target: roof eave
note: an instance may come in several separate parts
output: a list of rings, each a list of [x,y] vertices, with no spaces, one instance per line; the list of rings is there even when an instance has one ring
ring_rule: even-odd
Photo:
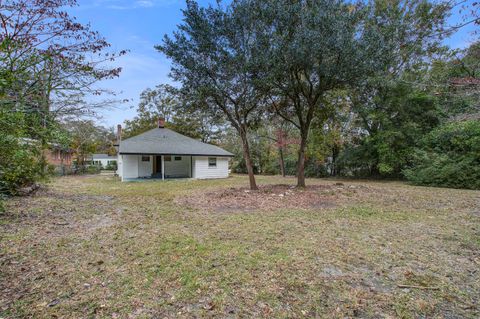
[[[120,152],[117,154],[122,155],[163,155],[182,156],[207,156],[213,157],[211,156],[222,157],[234,157],[234,155],[232,154],[192,154],[188,153],[188,154],[168,153],[161,153],[141,152]]]

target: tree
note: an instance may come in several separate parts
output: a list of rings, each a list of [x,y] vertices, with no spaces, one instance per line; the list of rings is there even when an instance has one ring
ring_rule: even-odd
[[[353,135],[352,129],[353,117],[351,101],[348,90],[340,90],[331,92],[327,95],[325,109],[320,112],[315,118],[312,123],[310,137],[307,148],[307,156],[306,173],[310,168],[320,167],[323,172],[319,172],[313,175],[320,176],[323,174],[328,174],[332,176],[336,176],[341,172],[341,168],[337,162],[341,152]]]
[[[173,64],[171,75],[173,79],[182,83],[182,91],[198,101],[199,107],[204,107],[214,117],[220,113],[235,129],[239,134],[242,144],[243,154],[249,177],[250,189],[257,189],[252,165],[250,147],[248,137],[249,130],[257,124],[260,118],[263,99],[261,92],[256,89],[255,82],[257,75],[257,57],[261,48],[258,44],[258,40],[261,35],[258,28],[260,22],[255,15],[256,10],[249,1],[236,1],[224,8],[220,6],[216,7],[200,8],[196,2],[188,0],[187,9],[183,11],[184,20],[172,37],[165,36],[163,43],[155,47],[172,60]]]
[[[137,114],[134,119],[125,121],[124,137],[126,138],[140,134],[156,127],[158,122],[158,118],[163,117],[166,121],[166,127],[170,128],[177,132],[190,137],[202,140],[202,142],[215,142],[220,129],[223,123],[217,118],[213,118],[201,108],[196,107],[195,101],[191,102],[188,98],[180,96],[180,91],[171,86],[166,84],[161,84],[152,89],[148,88],[143,91],[140,96],[140,101],[137,110]]]
[[[117,77],[122,69],[105,67],[105,61],[113,61],[117,56],[127,53],[123,50],[118,54],[106,51],[110,45],[98,32],[91,30],[89,25],[80,24],[64,10],[65,7],[78,5],[76,0],[44,0],[38,1],[16,0],[8,0],[2,2],[0,9],[1,22],[0,35],[1,46],[0,57],[2,64],[2,69],[10,71],[8,95],[12,103],[20,101],[36,101],[35,109],[46,117],[53,115],[59,116],[76,114],[84,115],[99,105],[95,103],[83,103],[83,97],[87,94],[98,95],[105,91],[94,86],[98,81]]]
[[[46,162],[43,156],[43,151],[56,136],[55,131],[58,127],[58,119],[73,116],[93,115],[96,108],[104,106],[106,102],[88,103],[84,102],[86,95],[99,95],[105,91],[96,86],[98,81],[118,76],[122,69],[106,67],[104,62],[111,61],[126,52],[116,54],[108,51],[109,43],[89,26],[80,24],[66,12],[64,8],[77,5],[77,0],[7,0],[1,2],[0,9],[0,122],[15,121],[4,127],[1,134],[9,141],[12,156],[5,155],[0,162],[1,183],[5,182],[5,171],[10,170],[23,171],[21,181],[7,183],[10,190],[21,184],[33,182],[46,175]],[[28,161],[40,164],[22,166],[18,157],[29,153]],[[27,140],[36,142],[23,143]]]
[[[64,129],[69,133],[70,139],[70,147],[75,150],[77,164],[80,168],[84,167],[87,156],[100,151],[110,153],[116,137],[115,136],[112,131],[95,124],[95,122],[91,120],[79,120],[75,120],[64,122]]]
[[[295,145],[295,146],[299,144],[299,140],[292,136],[292,125],[280,118],[273,115],[264,118],[263,125],[256,129],[252,135],[261,141],[256,144],[259,148],[255,153],[260,154],[267,153],[262,157],[267,158],[263,164],[260,160],[260,172],[265,173],[267,172],[271,174],[275,172],[272,169],[273,163],[270,158],[269,150],[265,150],[265,148],[271,148],[275,149],[278,156],[278,164],[279,172],[284,178],[287,173],[286,171],[285,156],[289,146]]]
[[[421,84],[427,90],[434,93],[437,96],[443,115],[446,119],[453,118],[475,118],[480,116],[480,105],[478,102],[480,99],[480,42],[477,42],[464,49],[458,50],[449,50],[443,55],[433,60],[430,66],[423,77]]]
[[[325,108],[325,94],[330,91],[353,83],[368,72],[367,64],[373,62],[374,55],[368,57],[369,32],[360,28],[364,11],[363,6],[355,6],[339,1],[300,1],[267,1],[264,8],[270,15],[271,43],[263,58],[265,75],[265,86],[271,94],[274,111],[285,120],[294,125],[300,131],[300,144],[298,152],[297,177],[297,187],[305,187],[305,151],[311,124],[316,114]]]
[[[312,122],[316,116],[327,118],[321,114],[328,112],[327,94],[335,90],[356,87],[378,72],[391,71],[393,67],[405,68],[410,64],[401,65],[395,62],[401,58],[403,53],[409,50],[417,50],[424,40],[434,32],[443,21],[439,8],[425,1],[418,0],[393,2],[380,0],[367,4],[361,2],[353,3],[341,1],[267,1],[264,6],[270,17],[271,43],[263,58],[266,84],[270,89],[275,112],[298,128],[300,132],[301,141],[298,154],[297,186],[305,188],[305,151]]]
[[[401,81],[389,87],[383,86],[368,104],[368,108],[357,108],[358,122],[365,131],[365,136],[357,148],[358,153],[363,159],[368,158],[371,165],[368,173],[372,175],[394,177],[400,177],[402,169],[409,164],[410,155],[423,135],[427,133],[439,124],[440,120],[436,99],[431,95],[416,89],[413,85]]]
[[[165,118],[167,123],[171,122],[174,114],[179,107],[180,102],[175,92],[174,88],[166,84],[161,84],[152,89],[148,88],[141,92],[140,99],[137,109],[137,116],[132,120],[126,120],[125,122],[126,126],[124,131],[124,135],[126,138],[137,135],[151,129],[156,127],[159,116]]]
[[[413,163],[403,171],[408,180],[415,184],[420,185],[475,189],[480,189],[480,122],[477,120],[469,120],[465,121],[448,123],[438,127],[422,138],[419,146],[413,154]]]

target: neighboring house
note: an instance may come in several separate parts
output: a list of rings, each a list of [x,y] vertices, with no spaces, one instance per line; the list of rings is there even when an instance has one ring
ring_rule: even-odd
[[[72,149],[63,147],[57,144],[53,143],[51,143],[50,145],[49,143],[49,148],[45,151],[45,155],[48,162],[49,163],[55,166],[63,165],[67,166],[71,166],[72,162],[72,159],[74,152]]]
[[[110,156],[107,154],[93,154],[92,157],[92,164],[95,165],[100,165],[104,168],[107,167],[107,166],[117,162],[117,156]]]
[[[47,148],[43,149],[42,152],[46,162],[50,165],[54,167],[54,171],[59,174],[63,175],[72,173],[72,163],[75,152],[74,150],[68,147],[63,146],[57,143],[53,143],[49,142],[51,143],[47,143]],[[40,142],[38,140],[29,138],[20,138],[20,143],[27,145],[35,145],[40,146]]]
[[[117,174],[121,177],[122,181],[143,178],[158,178],[162,179],[173,178],[192,178],[199,179],[222,178],[228,177],[229,172],[228,168],[229,158],[234,155],[226,151],[219,147],[201,142],[178,133],[164,127],[164,119],[158,120],[158,127],[136,136],[120,141],[118,147],[118,167]],[[119,126],[119,136],[121,136],[121,126]]]

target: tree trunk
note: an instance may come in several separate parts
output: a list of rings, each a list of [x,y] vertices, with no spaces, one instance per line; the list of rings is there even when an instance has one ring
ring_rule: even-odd
[[[306,187],[305,180],[305,172],[304,174],[305,166],[305,151],[307,139],[307,133],[305,132],[301,132],[301,141],[298,155],[297,176],[297,187],[301,188],[305,188]]]
[[[64,159],[64,153],[63,155],[61,150],[58,152],[60,153],[61,163],[61,173],[63,177],[65,174]]]
[[[240,136],[242,141],[243,153],[246,166],[249,178],[250,189],[253,190],[258,190],[255,179],[254,174],[252,162],[251,160],[249,146],[247,136],[245,130],[240,130]]]
[[[338,151],[337,147],[333,147],[332,150],[332,165],[331,176],[336,176],[338,174],[336,162],[338,155],[339,152]]]
[[[279,154],[279,162],[281,175],[284,177],[286,176],[285,167],[285,165],[283,151],[282,147],[280,147],[278,148]]]

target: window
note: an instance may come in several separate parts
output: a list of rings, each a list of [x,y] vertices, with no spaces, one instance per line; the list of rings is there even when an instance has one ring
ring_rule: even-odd
[[[171,161],[171,157],[169,154],[168,156],[164,156],[164,161]]]
[[[150,156],[142,156],[142,162],[150,162]]]
[[[181,161],[182,159],[182,157],[180,156],[175,156],[174,159],[176,161]]]
[[[215,168],[217,165],[217,158],[213,157],[209,157],[208,160],[208,167],[211,168]]]

